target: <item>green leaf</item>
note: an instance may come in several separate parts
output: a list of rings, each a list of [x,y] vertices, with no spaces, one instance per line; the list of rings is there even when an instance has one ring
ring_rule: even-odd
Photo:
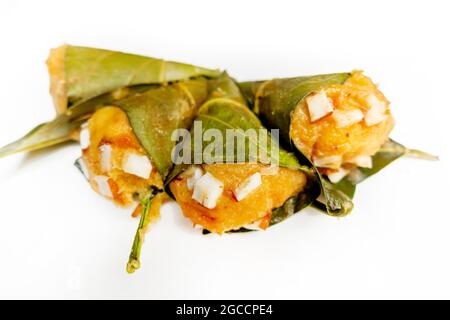
[[[341,180],[337,185],[341,190],[342,186],[341,182],[349,184],[355,185],[360,183],[369,177],[377,173],[392,162],[397,159],[403,156],[413,157],[428,160],[438,160],[438,157],[429,154],[422,151],[407,148],[401,144],[391,139],[389,139],[372,158],[372,168],[356,168],[351,171],[347,177]]]
[[[0,149],[0,158],[17,153],[27,151],[32,151],[48,147],[71,140],[71,135],[75,129],[79,128],[82,122],[76,121],[72,121],[65,116],[63,117],[59,117],[52,122],[40,124],[23,137],[20,139],[1,148]]]
[[[281,222],[296,213],[311,205],[320,195],[320,187],[317,183],[313,183],[309,182],[309,185],[305,188],[306,192],[303,192],[294,197],[289,198],[282,206],[273,210],[271,217],[270,226],[277,224]]]
[[[324,183],[327,185],[332,185],[332,189],[335,192],[341,192],[347,195],[348,197],[353,198],[357,184],[358,184],[375,174],[400,157],[405,156],[413,157],[428,160],[438,160],[438,157],[429,154],[422,151],[407,148],[392,139],[389,139],[372,158],[372,168],[355,168],[344,178],[336,184],[332,184],[328,179],[322,178]],[[322,203],[315,201],[314,206],[323,211],[325,211],[324,205]]]
[[[57,115],[55,119],[49,122],[41,124],[32,130],[19,140],[0,148],[0,157],[4,157],[10,155],[21,152],[32,151],[38,150],[72,140],[74,134],[93,112],[100,107],[114,103],[115,99],[113,95],[109,94],[105,94],[85,102],[77,104],[62,114]],[[151,86],[137,86],[129,89],[129,95],[134,95],[149,89]]]
[[[345,216],[351,212],[353,208],[352,196],[353,196],[355,190],[353,186],[346,185],[344,190],[342,190],[338,187],[330,182],[319,173],[318,173],[322,190],[321,196],[314,202],[314,206],[330,216],[341,217]]]
[[[120,52],[100,49],[66,45],[60,48],[64,51],[63,68],[63,74],[66,92],[66,100],[69,107],[81,101],[85,101],[96,96],[110,92],[120,88],[145,84],[163,84],[174,81],[185,80],[196,77],[202,76],[214,78],[220,75],[220,71],[200,67],[187,64]],[[59,106],[62,108],[67,106]]]
[[[352,183],[347,179],[343,178],[345,179],[343,179],[337,183],[334,184],[334,189],[340,190],[341,191],[347,195],[350,199],[353,199],[356,189],[356,185]]]
[[[203,131],[210,129],[218,129],[225,138],[227,129],[233,129],[236,134],[245,137],[245,162],[252,161],[249,158],[249,150],[252,148],[263,151],[258,156],[257,162],[264,163],[270,155],[272,153],[279,156],[279,166],[284,167],[302,170],[310,172],[308,168],[301,166],[296,157],[293,153],[288,152],[275,143],[270,133],[262,124],[256,115],[249,109],[238,88],[233,80],[227,76],[223,76],[223,78],[219,79],[207,102],[200,107],[196,119],[202,122]],[[239,151],[236,144],[234,146],[234,162],[238,162]],[[256,129],[257,137],[248,134],[247,129]],[[222,153],[217,161],[226,162],[225,155],[226,154]],[[210,143],[206,141],[203,141],[202,151]],[[266,145],[261,145],[260,141],[266,141]],[[222,149],[226,149],[225,141]]]
[[[389,139],[372,158],[372,168],[356,168],[351,171],[347,177],[342,180],[347,181],[354,185],[360,183],[369,177],[375,174],[392,162],[406,154],[407,148],[391,139]]]

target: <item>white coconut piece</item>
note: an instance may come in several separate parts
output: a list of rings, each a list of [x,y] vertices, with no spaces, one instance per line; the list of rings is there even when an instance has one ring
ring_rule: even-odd
[[[152,169],[152,165],[150,159],[146,156],[133,153],[129,153],[123,157],[122,168],[124,172],[137,176],[144,179],[149,179],[151,174]]]
[[[81,126],[80,137],[80,145],[82,150],[83,150],[87,149],[90,145],[90,132],[87,123]]]
[[[247,197],[250,193],[258,188],[262,183],[261,174],[258,172],[252,175],[243,181],[233,192],[237,200],[240,201]]]
[[[332,116],[334,119],[338,128],[342,128],[350,126],[359,122],[364,119],[364,115],[362,111],[358,109],[354,109],[352,110],[336,110],[334,111]]]
[[[367,111],[365,115],[364,120],[367,126],[372,126],[377,124],[383,121],[387,118],[387,115],[385,114],[386,110],[386,103],[384,102],[379,100],[374,94],[370,94],[367,99],[367,102],[369,106],[369,110]]]
[[[191,166],[188,171],[185,172],[186,175],[188,175],[187,182],[187,186],[189,190],[192,190],[193,189],[195,184],[203,175],[203,171],[201,167],[197,166]]]
[[[209,173],[205,173],[201,178],[197,180],[194,186],[192,198],[201,204],[205,207],[209,209],[215,208],[218,200],[222,194],[224,189],[224,185],[222,181],[219,180]]]
[[[97,176],[93,178],[96,183],[98,188],[98,192],[102,195],[109,198],[112,198],[113,196],[111,189],[108,182],[109,178],[110,177],[104,176]]]
[[[257,231],[264,230],[261,227],[262,220],[263,218],[257,220],[252,223],[243,225],[242,227],[248,230],[252,230]]]
[[[334,107],[331,99],[328,98],[324,90],[322,90],[317,93],[310,95],[306,98],[306,103],[308,107],[309,112],[311,121],[312,122],[316,121],[324,117],[333,111]]]
[[[337,183],[345,177],[349,172],[349,170],[344,168],[341,168],[336,171],[332,172],[327,175],[329,179],[332,183]]]
[[[267,175],[274,175],[278,174],[279,170],[279,166],[277,165],[273,165],[273,164],[268,167],[263,167],[260,171],[262,176]]]
[[[101,170],[104,172],[110,172],[111,170],[112,149],[111,145],[107,144],[104,144],[99,147],[100,153],[100,160]]]
[[[346,161],[348,163],[354,164],[358,166],[358,167],[367,168],[372,168],[372,157],[370,156],[358,156]]]
[[[342,156],[340,155],[331,155],[333,156],[313,157],[313,162],[315,166],[324,168],[339,169],[341,166],[342,160]]]

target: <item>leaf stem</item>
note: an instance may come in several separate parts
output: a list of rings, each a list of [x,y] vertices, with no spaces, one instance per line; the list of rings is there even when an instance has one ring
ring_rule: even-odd
[[[416,149],[406,149],[405,154],[406,157],[410,157],[422,159],[426,160],[430,160],[435,161],[439,160],[439,157],[435,155],[430,154]]]
[[[140,268],[140,256],[142,245],[144,240],[145,232],[150,221],[149,216],[150,211],[153,199],[153,196],[142,203],[143,207],[141,214],[140,221],[135,236],[131,251],[128,262],[126,268],[127,272],[131,274],[135,272],[136,270]]]

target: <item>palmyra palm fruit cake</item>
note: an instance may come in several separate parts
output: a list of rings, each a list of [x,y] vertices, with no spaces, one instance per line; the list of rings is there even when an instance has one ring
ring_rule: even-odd
[[[207,92],[207,81],[200,79],[153,88],[141,93],[114,102],[109,106],[105,106],[95,111],[88,121],[81,126],[80,137],[80,143],[82,150],[82,157],[79,162],[80,166],[86,174],[93,189],[104,196],[113,199],[115,203],[124,206],[133,205],[135,200],[146,198],[151,187],[161,190],[164,184],[164,179],[169,173],[172,166],[171,151],[175,144],[171,139],[172,131],[182,128],[189,128],[199,105],[205,100]]]
[[[145,197],[149,186],[154,186],[162,190],[163,184],[162,177],[140,144],[129,123],[126,113],[119,108],[111,106],[103,108],[95,112],[92,117],[82,128],[80,136],[80,142],[83,156],[80,160],[80,164],[93,189],[101,195],[114,200],[119,205],[126,206],[134,203],[134,196]]]
[[[211,232],[221,233],[242,228],[249,229],[265,229],[271,225],[272,210],[281,206],[291,197],[301,192],[306,184],[305,173],[287,168],[276,168],[276,171],[266,165],[258,164],[243,163],[241,164],[209,164],[191,167],[171,182],[170,188],[176,200],[180,205],[185,216],[192,220],[194,224],[199,225]]]
[[[390,133],[394,125],[394,121],[389,109],[389,102],[368,77],[364,76],[361,72],[354,72],[344,83],[327,85],[308,95],[295,109],[292,115],[290,130],[290,136],[296,147],[305,155],[313,161],[314,165],[334,183],[338,182],[355,166],[367,168],[372,168],[372,156],[376,154],[384,143],[388,141]]]
[[[278,152],[280,157],[279,166],[273,166],[256,161],[250,162],[248,156],[243,162],[233,163],[222,163],[224,159],[219,159],[218,163],[204,164],[197,164],[185,167],[183,172],[170,181],[170,190],[176,200],[180,205],[185,216],[191,219],[193,223],[201,226],[211,232],[221,233],[232,230],[260,228],[265,230],[271,223],[273,210],[283,206],[286,201],[292,197],[297,197],[303,190],[307,183],[307,176],[311,172],[299,164],[293,155],[281,149],[274,150],[278,146],[272,146],[272,151]],[[196,121],[201,121],[204,130],[210,129],[219,130],[224,136],[227,129],[239,129],[244,133],[254,128],[258,134],[267,135],[266,141],[270,140],[269,133],[264,130],[258,119],[248,108],[236,84],[228,76],[224,75],[215,82],[209,98],[198,111]],[[245,137],[245,144],[258,144],[249,135]]]
[[[352,199],[357,184],[379,171],[394,160],[404,155],[430,159],[434,157],[420,151],[406,148],[389,137],[394,125],[389,102],[375,84],[360,71],[322,75],[236,83],[233,79],[221,71],[175,62],[107,50],[65,45],[52,50],[47,62],[50,79],[50,90],[57,114],[53,120],[39,125],[22,138],[0,149],[0,157],[20,152],[37,150],[72,140],[80,141],[81,155],[75,164],[84,174],[93,190],[120,206],[132,207],[134,217],[140,218],[127,266],[128,273],[140,268],[140,255],[145,233],[149,225],[158,219],[161,203],[171,197],[179,204],[185,217],[208,232],[222,233],[265,229],[312,205],[329,215],[344,216],[353,209]],[[208,149],[210,157],[197,162],[180,162],[187,154],[195,159],[199,150],[184,148],[195,144],[195,125],[201,123],[200,154],[205,155]],[[243,150],[219,138],[227,135],[229,129],[243,140]],[[185,135],[181,142],[173,138],[173,133],[184,129]],[[214,147],[203,136],[214,131]],[[281,144],[273,138],[278,129],[281,137]],[[176,152],[179,145],[183,151],[182,155]],[[250,150],[259,150],[253,157]]]

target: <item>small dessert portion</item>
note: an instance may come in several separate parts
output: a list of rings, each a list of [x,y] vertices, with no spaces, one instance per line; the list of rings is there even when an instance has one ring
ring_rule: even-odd
[[[358,71],[353,73],[343,84],[334,84],[323,87],[311,93],[295,108],[291,119],[290,136],[297,148],[305,155],[310,158],[323,174],[327,175],[331,182],[335,183],[345,177],[349,170],[355,167],[372,168],[372,156],[377,153],[383,144],[389,139],[389,135],[394,126],[394,121],[389,109],[389,102],[368,77]]]
[[[199,225],[211,232],[221,233],[242,228],[251,229],[266,229],[270,223],[272,209],[282,206],[289,198],[301,192],[305,186],[307,180],[305,174],[300,171],[279,167],[275,172],[266,165],[258,164],[245,163],[241,164],[215,164],[196,166],[192,166],[180,175],[170,183],[170,189],[181,208],[185,216],[192,220],[194,224]]]
[[[295,155],[283,149],[277,143],[271,144],[271,136],[248,106],[235,82],[225,74],[212,84],[208,99],[198,110],[196,120],[202,122],[203,132],[213,130],[225,137],[227,132],[239,133],[243,146],[239,148],[233,143],[233,149],[229,150],[227,138],[215,140],[214,150],[227,150],[220,155],[216,154],[212,162],[205,161],[185,166],[175,167],[173,176],[167,182],[170,192],[181,208],[184,215],[190,219],[194,225],[198,225],[211,232],[221,233],[243,229],[265,229],[271,225],[272,212],[281,207],[291,198],[300,199],[299,202],[308,202],[301,197],[307,187],[308,178],[314,177],[310,169],[300,165]],[[263,160],[269,158],[268,150],[279,159],[278,163],[267,163]],[[203,153],[210,148],[209,142],[203,140]],[[252,150],[258,150],[258,156],[247,154]],[[228,161],[227,155],[231,151],[233,161]],[[193,140],[196,140],[195,130],[191,130]],[[188,141],[187,145],[191,146],[194,144]]]
[[[118,107],[104,107],[95,112],[89,121],[83,125],[80,134],[80,143],[83,154],[79,161],[93,189],[103,196],[111,199],[117,204],[124,206],[129,206],[135,203],[135,200],[146,198],[149,191],[149,187],[153,186],[159,189],[163,189],[163,181],[158,171],[141,146],[130,125],[126,113]]]

